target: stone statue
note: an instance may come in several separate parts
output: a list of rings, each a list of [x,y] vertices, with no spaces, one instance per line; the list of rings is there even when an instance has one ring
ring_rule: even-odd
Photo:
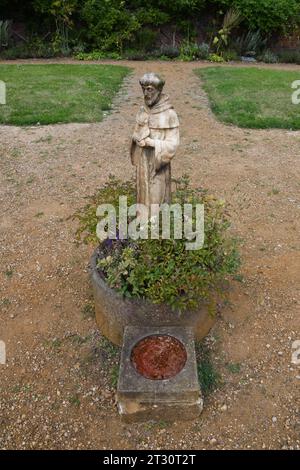
[[[179,142],[179,121],[176,113],[169,101],[168,96],[162,93],[165,82],[159,75],[152,73],[147,73],[140,80],[140,84],[142,88],[144,97],[144,104],[138,112],[131,147],[131,158],[132,164],[136,166],[137,172],[137,203],[143,204],[149,208],[152,204],[171,203],[171,167],[170,163],[176,152]]]

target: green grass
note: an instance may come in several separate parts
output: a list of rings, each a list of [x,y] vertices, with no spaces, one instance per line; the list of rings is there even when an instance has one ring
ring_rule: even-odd
[[[252,68],[210,67],[205,69],[196,69],[195,71],[202,79],[204,83],[204,88],[209,97],[212,109],[218,119],[225,123],[232,124],[245,128],[255,128],[259,129],[278,128],[296,130],[300,129],[300,105],[292,104],[291,96],[294,91],[291,87],[292,82],[300,79],[300,72]]]
[[[102,120],[103,112],[110,109],[112,98],[119,88],[125,76],[129,73],[130,69],[126,67],[106,65],[62,65],[58,64],[36,65],[24,65],[0,65],[0,79],[6,83],[6,105],[0,105],[0,124],[23,125],[50,124],[74,122],[97,122]]]
[[[195,344],[197,363],[198,378],[200,383],[202,393],[206,397],[214,391],[221,383],[221,379],[219,374],[212,360],[211,353],[208,349],[203,343],[197,343]]]

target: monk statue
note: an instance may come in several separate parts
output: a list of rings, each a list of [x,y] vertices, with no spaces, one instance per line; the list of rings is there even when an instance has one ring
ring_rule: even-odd
[[[144,204],[149,210],[152,204],[171,203],[171,161],[175,154],[179,143],[179,123],[177,115],[171,104],[167,95],[162,93],[165,82],[159,75],[152,73],[147,73],[140,80],[140,84],[142,88],[144,97],[144,104],[138,112],[131,147],[131,158],[132,164],[136,166],[137,174],[137,203]]]

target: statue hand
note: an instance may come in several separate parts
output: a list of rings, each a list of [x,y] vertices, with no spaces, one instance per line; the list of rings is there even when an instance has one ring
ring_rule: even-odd
[[[149,147],[155,147],[155,143],[154,140],[148,137],[144,140],[146,146]]]
[[[144,139],[140,141],[136,141],[137,145],[140,147],[145,147],[146,143],[145,145],[145,139]]]

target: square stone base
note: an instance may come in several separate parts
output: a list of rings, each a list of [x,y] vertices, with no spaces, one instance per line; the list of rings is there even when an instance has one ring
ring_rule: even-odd
[[[199,416],[203,408],[203,402],[198,381],[194,342],[193,329],[185,327],[162,327],[152,328],[130,326],[125,328],[117,393],[118,407],[122,419],[127,422],[156,420],[165,421],[174,421],[195,419]],[[144,338],[153,335],[170,335],[178,339],[186,349],[187,357],[186,363],[182,370],[175,376],[169,379],[159,380],[152,380],[144,377],[136,371],[131,361],[131,352],[135,345]]]

